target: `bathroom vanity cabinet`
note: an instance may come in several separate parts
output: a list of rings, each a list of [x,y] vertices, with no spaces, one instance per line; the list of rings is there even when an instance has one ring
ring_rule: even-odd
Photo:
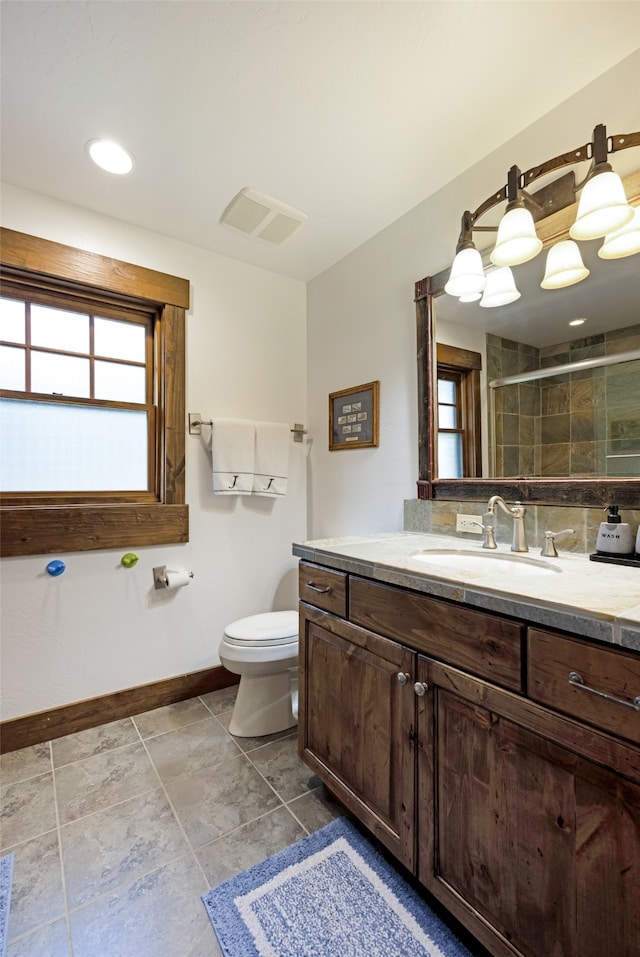
[[[341,802],[497,957],[639,957],[640,946],[640,712],[629,706],[640,692],[640,654],[547,629],[531,623],[302,560],[300,564],[300,755]],[[615,702],[586,689],[590,688],[620,700]]]

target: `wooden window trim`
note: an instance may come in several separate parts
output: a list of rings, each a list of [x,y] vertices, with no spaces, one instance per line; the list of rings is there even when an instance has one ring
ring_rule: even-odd
[[[189,304],[189,284],[187,280],[18,232],[2,227],[0,233],[2,273],[15,282],[22,278],[42,281],[43,285],[70,288],[77,296],[105,293],[123,301],[154,306],[158,312],[156,328],[156,360],[158,372],[157,500],[152,503],[28,506],[0,508],[0,556],[8,556],[180,543],[188,542],[188,507],[185,502],[185,314]]]
[[[482,474],[481,426],[480,401],[480,384],[481,354],[472,351],[439,343],[437,343],[437,371],[450,371],[460,375],[461,407],[463,422],[462,442],[463,446],[463,470],[466,477],[476,477]],[[437,442],[434,442],[434,455],[437,450]]]

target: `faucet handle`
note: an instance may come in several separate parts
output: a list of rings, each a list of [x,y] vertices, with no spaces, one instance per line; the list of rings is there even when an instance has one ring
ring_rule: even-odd
[[[547,529],[544,534],[545,538],[543,546],[541,550],[541,555],[545,557],[558,557],[558,553],[555,544],[555,539],[566,534],[574,534],[575,530],[572,528],[568,528],[561,531],[555,532]]]
[[[495,535],[494,526],[490,524],[483,525],[484,538],[482,547],[485,549],[496,549],[497,545],[495,539]]]

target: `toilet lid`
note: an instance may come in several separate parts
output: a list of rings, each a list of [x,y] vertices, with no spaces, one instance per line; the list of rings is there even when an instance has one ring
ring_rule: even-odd
[[[298,640],[298,611],[283,611],[259,614],[237,620],[228,625],[225,630],[225,637],[235,643],[248,643],[283,644]]]

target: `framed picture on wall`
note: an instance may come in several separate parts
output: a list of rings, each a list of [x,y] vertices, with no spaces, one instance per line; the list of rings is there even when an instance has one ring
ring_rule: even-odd
[[[379,404],[379,380],[329,394],[329,451],[378,446],[379,442],[378,420]]]

